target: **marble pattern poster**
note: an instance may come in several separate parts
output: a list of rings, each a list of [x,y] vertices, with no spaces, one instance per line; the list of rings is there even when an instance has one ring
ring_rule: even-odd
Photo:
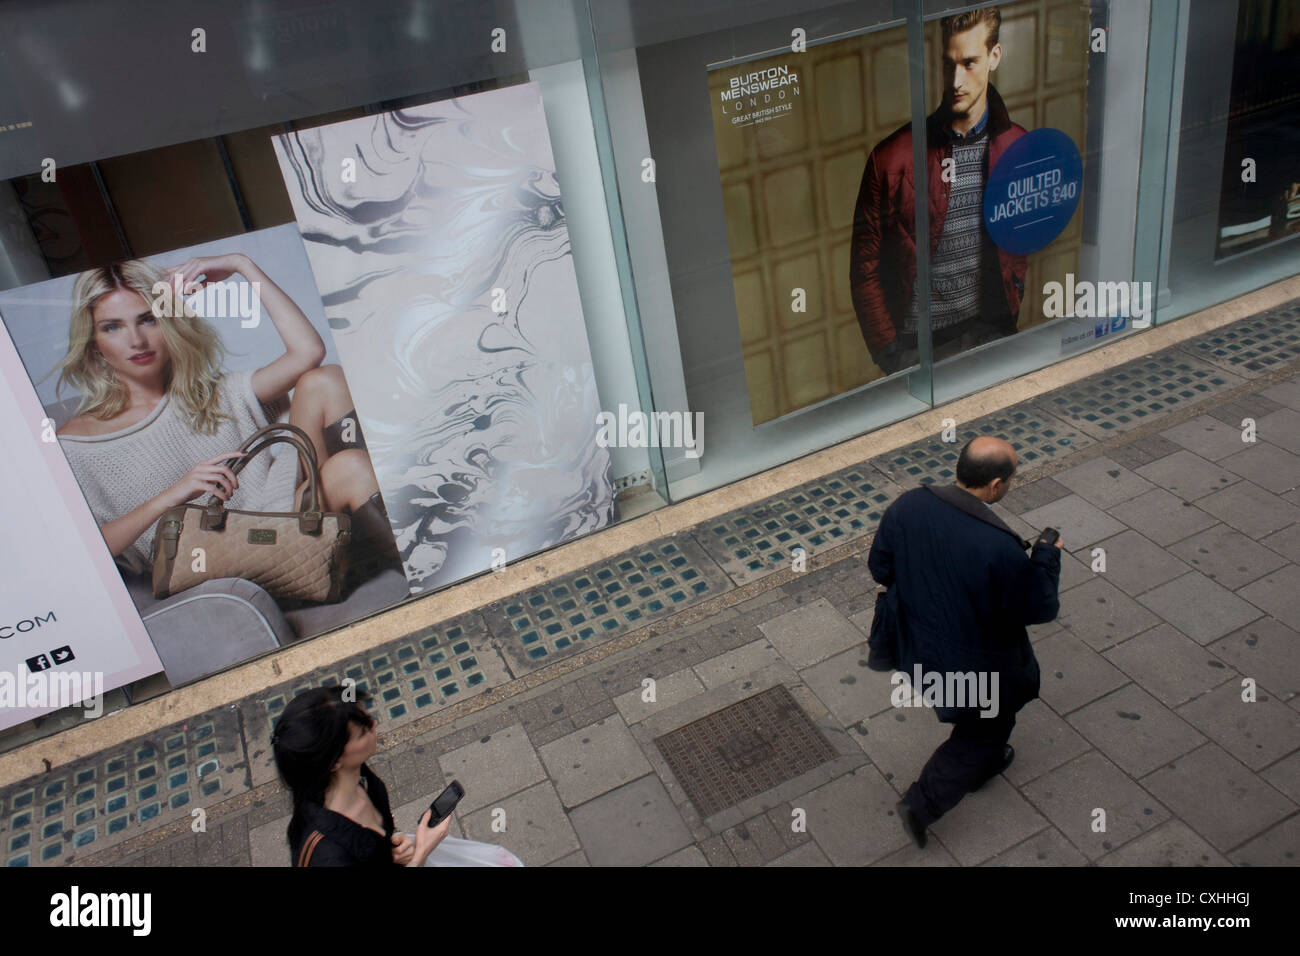
[[[599,404],[568,235],[539,88],[530,83],[288,133],[272,138],[413,593],[437,588],[605,526],[617,517],[608,453],[596,443]]]

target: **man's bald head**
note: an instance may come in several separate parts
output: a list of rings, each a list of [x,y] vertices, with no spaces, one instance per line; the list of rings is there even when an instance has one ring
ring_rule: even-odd
[[[990,436],[981,436],[972,440],[961,450],[957,465],[957,481],[960,486],[989,502],[1000,500],[1005,495],[1010,480],[1018,465],[1018,457],[1013,447],[1003,439]]]

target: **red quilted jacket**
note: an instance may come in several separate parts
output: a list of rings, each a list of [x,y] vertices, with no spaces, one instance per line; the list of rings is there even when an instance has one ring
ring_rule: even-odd
[[[903,323],[917,274],[912,139],[910,122],[876,145],[866,163],[856,207],[850,258],[850,277],[852,297],[865,342],[873,354],[893,342]],[[952,157],[951,139],[942,107],[927,118],[927,168],[929,180],[929,222],[931,255],[938,247],[947,211],[950,184],[942,179],[942,160]],[[990,83],[988,90],[988,130],[990,138],[986,171],[993,169],[1003,152],[1027,130],[1011,121],[999,94]],[[1027,257],[997,250],[1009,315],[1017,316],[1024,291]]]

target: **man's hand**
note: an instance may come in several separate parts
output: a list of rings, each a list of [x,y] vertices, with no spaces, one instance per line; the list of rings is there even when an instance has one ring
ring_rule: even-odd
[[[401,833],[393,833],[392,840],[394,845],[392,851],[394,863],[404,866],[408,865],[414,857],[415,851],[415,843],[408,835]]]

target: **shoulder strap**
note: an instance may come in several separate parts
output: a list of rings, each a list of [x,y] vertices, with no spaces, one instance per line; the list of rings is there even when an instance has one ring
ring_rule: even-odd
[[[313,853],[316,847],[323,838],[323,835],[320,830],[313,830],[304,841],[301,847],[297,863],[297,867],[308,867]]]
[[[955,485],[938,486],[934,484],[927,484],[923,486],[942,500],[964,512],[1010,535],[1022,549],[1028,549],[1031,543],[1023,539],[1000,519],[995,512],[968,492]]]

